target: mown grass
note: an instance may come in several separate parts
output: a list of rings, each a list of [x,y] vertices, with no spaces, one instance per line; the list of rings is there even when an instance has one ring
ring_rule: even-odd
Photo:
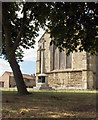
[[[17,91],[2,91],[2,117],[5,118],[95,118],[96,116],[96,91],[33,91],[32,94],[31,94],[27,96],[21,96],[17,94]]]

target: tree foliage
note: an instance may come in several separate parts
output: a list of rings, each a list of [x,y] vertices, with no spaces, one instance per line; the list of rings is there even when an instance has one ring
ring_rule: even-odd
[[[3,16],[5,20],[6,18],[8,22],[7,23],[5,22],[7,25],[8,31],[4,30],[4,23],[3,25],[3,54],[4,54],[6,59],[8,59],[8,55],[7,54],[9,51],[11,55],[11,52],[6,48],[10,47],[15,53],[16,58],[21,61],[23,56],[23,54],[22,47],[26,49],[33,48],[34,48],[35,40],[35,39],[38,35],[38,30],[39,32],[40,27],[44,27],[45,20],[45,16],[47,16],[47,14],[45,13],[49,12],[45,10],[45,4],[43,3],[16,3],[18,2],[14,3],[14,2],[12,3],[3,3],[3,13],[4,11],[4,9],[6,13],[5,17],[3,14]],[[9,37],[10,37],[9,43],[7,45],[8,40],[6,41],[7,32],[6,34],[7,31],[10,35]],[[20,11],[20,15],[19,17],[19,13]],[[4,20],[3,19],[3,24],[4,22]],[[4,8],[6,8],[6,10],[5,10]],[[39,9],[40,7],[40,11]]]
[[[72,52],[73,50],[77,51],[77,47],[79,44],[79,50],[82,51],[84,50],[93,54],[97,52],[98,52],[98,45],[96,36],[97,36],[97,10],[97,4],[93,2],[94,3],[84,3],[86,2],[78,3],[63,2],[45,3],[28,3],[30,2],[24,3],[16,3],[12,2],[14,3],[4,3],[4,6],[6,6],[6,15],[8,16],[9,26],[9,31],[11,34],[10,46],[15,48],[16,57],[19,60],[23,59],[21,58],[23,57],[21,53],[23,53],[22,49],[20,46],[27,49],[32,48],[34,47],[35,39],[38,35],[38,32],[40,27],[45,28],[46,25],[50,30],[51,37],[53,38],[51,44],[52,42],[55,44],[60,48],[62,48],[66,47],[70,51]],[[5,35],[4,33],[3,36],[3,54],[6,54]],[[19,41],[17,41],[20,32],[22,33]],[[18,12],[21,11],[22,17],[19,17]]]
[[[48,27],[49,27],[51,35],[54,39],[51,41],[55,44],[60,48],[67,48],[68,50],[68,52],[78,51],[83,51],[83,50],[92,54],[96,54],[98,51],[98,43],[97,36],[98,32],[97,21],[97,3],[86,3],[84,2],[80,3],[76,2],[78,3],[71,2],[73,3],[65,2],[67,3],[55,3],[54,6],[51,11],[50,16],[50,22]]]

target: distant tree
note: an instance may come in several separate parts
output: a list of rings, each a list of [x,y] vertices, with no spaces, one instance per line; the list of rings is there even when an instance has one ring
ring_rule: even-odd
[[[2,9],[2,14],[3,34],[3,42],[2,40],[3,45],[2,50],[3,48],[3,54],[5,58],[6,59],[7,59],[12,69],[15,79],[19,94],[28,94],[28,92],[25,85],[20,68],[18,64],[19,61],[22,61],[23,56],[23,52],[22,47],[26,49],[32,48],[34,47],[35,39],[38,35],[38,32],[40,28],[46,29],[44,28],[46,27],[51,30],[50,31],[51,38],[55,38],[50,42],[58,46],[60,49],[65,48],[66,48],[71,52],[75,50],[76,52],[77,50],[77,46],[79,46],[79,50],[82,51],[84,50],[93,54],[97,52],[98,52],[98,43],[96,38],[97,34],[97,30],[96,19],[97,14],[96,12],[97,4],[95,3],[72,3],[58,2],[44,3],[30,2],[32,3],[26,2],[28,3],[22,2],[18,3],[16,2],[9,2],[5,3],[1,3],[3,4]],[[20,10],[22,15],[20,18],[18,14],[19,14]]]

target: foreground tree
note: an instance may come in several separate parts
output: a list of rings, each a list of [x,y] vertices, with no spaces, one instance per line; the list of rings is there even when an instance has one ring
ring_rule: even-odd
[[[13,72],[18,90],[19,94],[28,94],[25,84],[23,80],[22,74],[19,67],[18,62],[22,61],[23,55],[22,47],[28,49],[34,46],[35,41],[34,39],[38,36],[38,32],[40,27],[44,29],[45,29],[46,25],[50,30],[51,38],[55,38],[50,42],[58,46],[61,49],[66,48],[70,51],[67,52],[77,51],[77,46],[79,46],[80,44],[79,50],[82,51],[84,50],[91,53],[91,54],[95,54],[98,50],[98,45],[96,37],[97,36],[96,17],[96,3],[91,4],[89,3],[63,3],[65,2],[57,3],[16,3],[12,2],[14,3],[3,3],[2,10],[3,36],[3,54],[8,61],[13,71]],[[20,10],[21,12],[21,16],[20,18],[18,14]]]
[[[26,86],[23,79],[22,74],[20,70],[20,68],[18,64],[19,61],[22,61],[23,55],[22,47],[27,49],[32,48],[35,42],[34,38],[35,39],[38,35],[38,32],[40,28],[40,27],[44,27],[45,21],[47,15],[48,10],[48,6],[46,6],[43,2],[42,4],[38,3],[17,3],[11,2],[13,3],[2,3],[2,14],[3,32],[3,54],[4,56],[8,61],[12,69],[16,83],[19,94],[28,94],[28,92],[26,88]],[[40,17],[40,19],[37,18],[38,14]],[[20,10],[21,12],[20,17],[19,14]],[[46,9],[47,11],[43,11]],[[39,10],[40,8],[40,12]]]

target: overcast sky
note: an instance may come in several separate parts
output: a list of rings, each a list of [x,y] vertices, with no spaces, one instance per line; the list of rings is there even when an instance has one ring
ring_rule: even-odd
[[[29,74],[37,73],[36,72],[36,63],[37,55],[38,41],[40,38],[44,33],[45,32],[41,29],[39,32],[39,37],[36,38],[36,44],[34,46],[36,47],[33,49],[26,50],[25,48],[24,52],[25,54],[24,55],[24,59],[23,57],[24,62],[20,63],[19,62],[22,73]],[[6,71],[12,71],[8,62],[0,58],[0,76]]]

